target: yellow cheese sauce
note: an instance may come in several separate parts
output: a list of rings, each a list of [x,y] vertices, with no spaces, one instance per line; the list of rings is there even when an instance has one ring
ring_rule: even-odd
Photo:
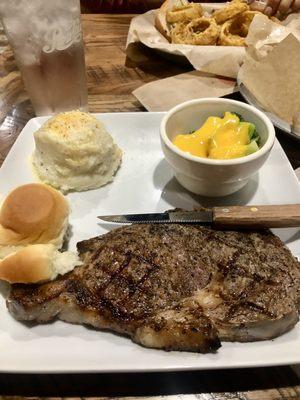
[[[180,134],[175,137],[173,144],[183,151],[195,156],[216,159],[229,159],[241,157],[253,153],[259,149],[257,142],[259,138],[254,125],[244,121],[237,115],[226,111],[223,118],[213,116],[209,117],[201,127],[192,133],[188,134]]]

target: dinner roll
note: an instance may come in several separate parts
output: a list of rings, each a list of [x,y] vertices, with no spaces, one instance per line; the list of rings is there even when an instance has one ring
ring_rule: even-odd
[[[52,244],[59,248],[62,246],[68,226],[69,206],[67,201],[61,193],[47,185],[41,184],[33,183],[17,187],[7,196],[2,204],[0,211],[0,258],[16,250],[21,246],[29,244]]]
[[[50,244],[37,244],[35,245],[29,245],[14,253],[6,257],[0,261],[0,279],[4,280],[11,283],[35,283],[47,281],[55,279],[60,274],[64,274],[72,270],[75,266],[83,264],[75,253],[67,251],[62,253],[58,251],[54,245]]]

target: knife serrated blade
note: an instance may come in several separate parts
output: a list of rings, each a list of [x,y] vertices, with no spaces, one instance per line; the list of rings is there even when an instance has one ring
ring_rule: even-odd
[[[300,204],[289,204],[287,205],[236,206],[214,207],[208,210],[192,211],[172,211],[161,213],[113,215],[99,216],[98,218],[108,222],[112,222],[122,224],[126,223],[137,224],[143,223],[147,224],[174,223],[183,223],[206,224],[213,225],[217,227],[236,228],[271,228],[296,227],[300,227]]]
[[[111,222],[115,223],[124,224],[128,223],[133,224],[139,224],[143,223],[147,224],[152,223],[192,223],[211,224],[213,216],[211,209],[206,211],[179,211],[160,213],[136,214],[112,215],[98,216],[98,218],[107,222]]]

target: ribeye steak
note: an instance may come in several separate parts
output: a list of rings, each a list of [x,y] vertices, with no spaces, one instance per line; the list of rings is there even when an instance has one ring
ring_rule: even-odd
[[[148,347],[205,352],[214,351],[221,345],[220,341],[253,341],[273,338],[289,330],[297,323],[300,292],[300,265],[280,240],[269,231],[251,232],[243,231],[221,231],[194,225],[135,225],[118,228],[102,236],[78,243],[78,248],[83,264],[68,274],[52,282],[39,285],[13,285],[7,304],[9,310],[17,320],[49,321],[56,317],[67,322],[89,324],[97,328],[108,329],[130,336],[134,341]]]

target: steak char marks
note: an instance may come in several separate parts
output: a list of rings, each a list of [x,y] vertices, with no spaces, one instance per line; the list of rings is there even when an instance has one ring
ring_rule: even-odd
[[[220,346],[220,341],[253,341],[273,338],[291,329],[299,321],[298,308],[300,293],[300,274],[299,264],[279,239],[268,231],[255,232],[219,231],[194,225],[160,225],[135,225],[118,228],[102,236],[78,243],[78,250],[84,264],[68,274],[52,282],[39,285],[13,285],[7,304],[9,311],[19,320],[46,322],[56,317],[68,322],[89,324],[97,328],[108,329],[130,336],[133,340],[147,347],[204,352],[216,351]]]

